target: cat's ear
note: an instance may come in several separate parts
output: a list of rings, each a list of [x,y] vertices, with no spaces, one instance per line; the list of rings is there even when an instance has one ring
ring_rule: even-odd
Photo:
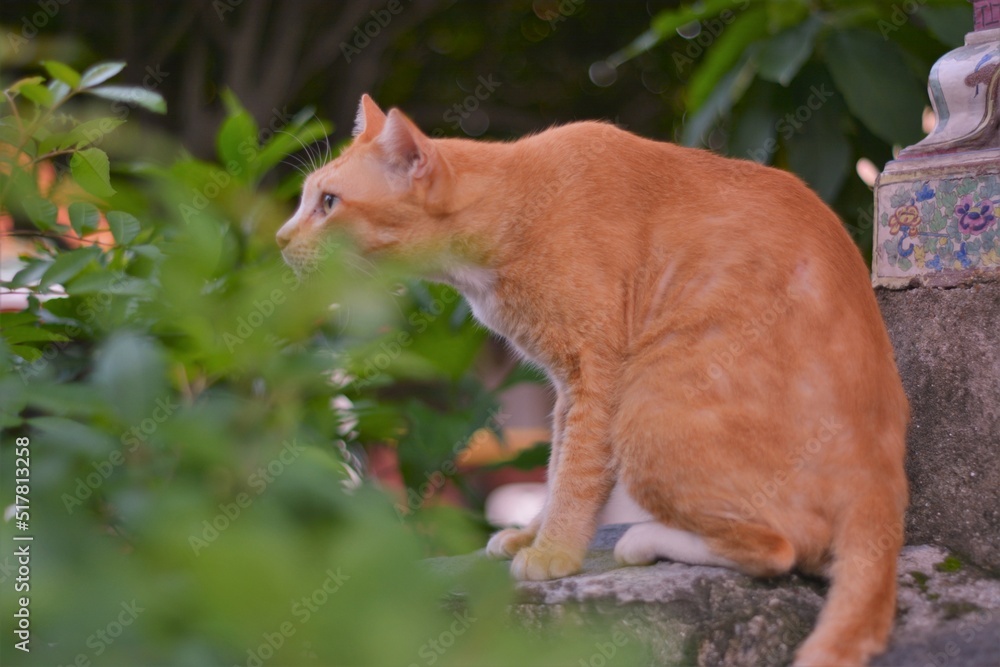
[[[368,94],[363,94],[358,106],[353,133],[353,137],[364,138],[368,138],[377,136],[381,133],[387,117]]]
[[[427,176],[433,172],[438,159],[436,148],[433,143],[413,122],[397,109],[390,109],[383,128],[377,140],[380,145],[387,160],[392,166],[405,172],[412,178],[417,179]]]

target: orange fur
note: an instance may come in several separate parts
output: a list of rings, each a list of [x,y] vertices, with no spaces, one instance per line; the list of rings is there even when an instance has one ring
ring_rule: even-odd
[[[908,491],[903,466],[908,407],[863,260],[833,212],[794,176],[775,169],[638,137],[606,124],[587,122],[558,127],[510,144],[427,138],[396,109],[386,115],[365,95],[360,108],[356,140],[340,157],[308,176],[299,210],[277,235],[287,260],[295,266],[310,262],[323,232],[345,228],[365,250],[432,259],[442,277],[466,295],[478,319],[548,371],[557,393],[548,500],[541,516],[526,529],[498,532],[487,547],[491,555],[512,557],[515,577],[530,579],[561,577],[578,571],[601,507],[619,479],[639,504],[667,528],[640,531],[620,555],[628,563],[677,553],[692,561],[729,565],[750,574],[770,577],[796,568],[831,575],[834,583],[816,629],[797,653],[797,665],[860,665],[885,648],[895,609],[895,570]],[[322,207],[325,192],[339,196],[330,212]]]

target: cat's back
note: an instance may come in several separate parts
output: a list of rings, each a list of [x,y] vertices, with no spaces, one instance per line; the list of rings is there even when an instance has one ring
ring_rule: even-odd
[[[603,211],[607,206],[630,215],[615,215],[616,224],[622,220],[672,217],[670,213],[692,215],[690,227],[706,231],[720,227],[766,234],[772,233],[816,234],[828,243],[832,237],[853,247],[837,218],[810,188],[793,174],[748,160],[725,157],[705,150],[642,137],[607,122],[582,121],[554,127],[516,142],[522,176],[537,188],[553,182],[573,187],[573,200],[583,203],[590,211]],[[694,224],[693,218],[702,218],[701,224]]]

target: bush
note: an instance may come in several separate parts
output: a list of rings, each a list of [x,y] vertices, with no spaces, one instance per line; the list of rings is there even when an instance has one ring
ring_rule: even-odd
[[[480,516],[459,510],[435,509],[433,531],[413,530],[425,508],[401,520],[394,498],[360,480],[361,443],[377,440],[399,444],[403,477],[415,486],[455,456],[454,444],[488,422],[493,398],[467,373],[485,334],[470,324],[464,304],[445,288],[404,281],[395,267],[370,267],[334,238],[315,273],[298,277],[281,263],[271,237],[302,177],[279,177],[274,168],[297,149],[327,135],[329,127],[305,109],[278,132],[261,131],[232,96],[217,141],[218,163],[182,156],[165,165],[116,162],[101,148],[123,120],[106,114],[89,117],[94,96],[163,113],[166,105],[154,91],[108,85],[125,64],[104,62],[81,73],[49,61],[46,74],[19,81],[5,89],[7,113],[0,121],[0,177],[7,242],[24,241],[24,267],[6,281],[0,337],[3,491],[17,505],[2,527],[3,540],[31,553],[25,571],[8,550],[0,576],[17,594],[3,597],[4,637],[30,625],[30,653],[5,649],[5,664],[192,665],[539,664],[574,664],[594,651],[567,634],[562,641],[532,639],[505,621],[511,590],[504,565],[484,564],[454,579],[433,574],[418,561],[428,554],[480,547],[485,529]]]

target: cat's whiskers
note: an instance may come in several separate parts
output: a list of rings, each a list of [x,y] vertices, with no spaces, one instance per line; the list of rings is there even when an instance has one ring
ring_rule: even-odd
[[[305,177],[309,176],[308,164],[306,164],[304,160],[296,155],[290,154],[285,161],[284,159],[282,163],[288,164],[297,170]],[[290,160],[295,160],[295,162],[290,162]]]
[[[333,160],[333,152],[330,140],[329,132],[325,132],[324,141],[325,139],[326,148],[324,154],[323,153],[324,164],[329,162]],[[322,121],[319,120],[314,111],[313,117],[322,125]]]
[[[316,160],[311,150],[296,134],[288,132],[284,130],[277,130],[277,132],[288,135],[297,141],[305,152],[308,160],[299,157],[304,168],[308,168],[309,173],[316,170],[318,167]],[[298,157],[291,154],[288,157]]]

